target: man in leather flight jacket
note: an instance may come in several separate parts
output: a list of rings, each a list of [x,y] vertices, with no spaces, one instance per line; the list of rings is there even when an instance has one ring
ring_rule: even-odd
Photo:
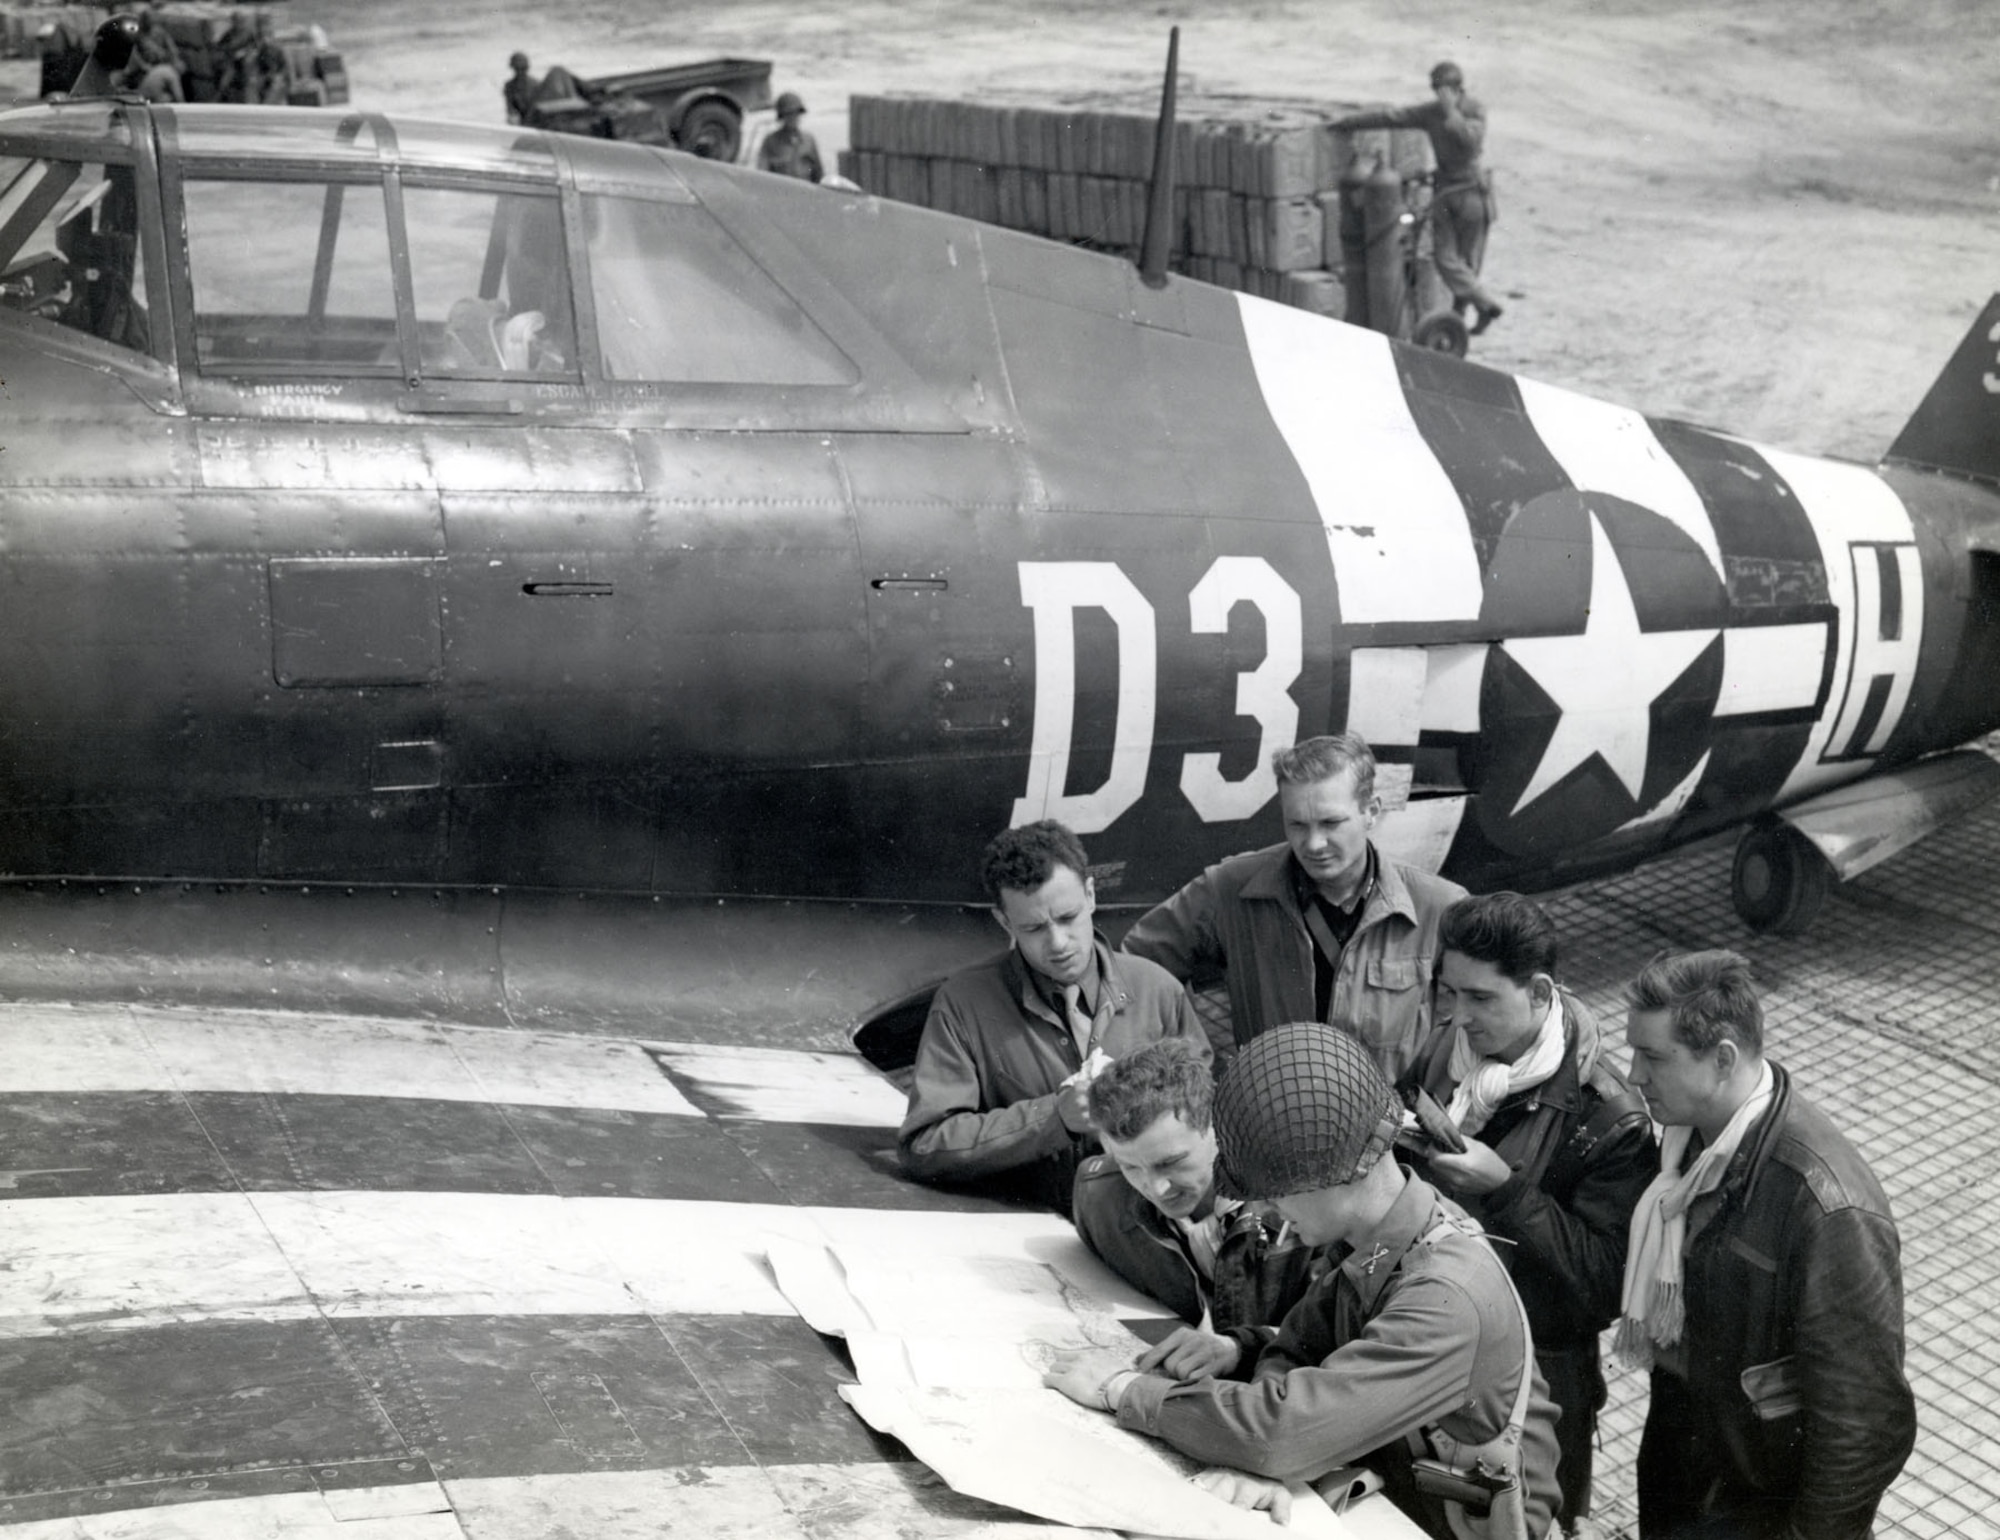
[[[1275,1335],[1276,1325],[1307,1290],[1316,1253],[1254,1207],[1219,1195],[1214,1177],[1213,1084],[1209,1064],[1193,1044],[1166,1038],[1111,1065],[1090,1083],[1089,1106],[1106,1153],[1087,1160],[1078,1171],[1072,1213],[1079,1235],[1096,1255],[1126,1280],[1174,1312],[1187,1324],[1142,1358],[1141,1365],[1201,1370],[1220,1356],[1224,1337],[1251,1357]]]
[[[1646,1540],[1724,1536],[1758,1540],[1864,1540],[1883,1494],[1914,1447],[1915,1403],[1904,1373],[1904,1323],[1898,1235],[1883,1191],[1858,1151],[1763,1053],[1762,1014],[1746,960],[1731,951],[1711,951],[1661,959],[1643,970],[1628,991],[1632,1081],[1664,1127],[1661,1173],[1634,1213],[1618,1343],[1621,1357],[1652,1365],[1651,1397],[1638,1465],[1639,1518]]]
[[[1494,1238],[1528,1312],[1538,1364],[1562,1413],[1557,1423],[1564,1527],[1576,1533],[1590,1513],[1595,1427],[1605,1396],[1598,1337],[1617,1314],[1631,1209],[1657,1171],[1657,1149],[1643,1100],[1609,1061],[1593,1013],[1555,983],[1559,944],[1554,926],[1540,906],[1518,894],[1502,892],[1459,900],[1442,917],[1434,1034],[1399,1090],[1411,1101],[1419,1088],[1454,1115],[1465,1144],[1463,1152],[1425,1143],[1411,1163],[1461,1204]]]

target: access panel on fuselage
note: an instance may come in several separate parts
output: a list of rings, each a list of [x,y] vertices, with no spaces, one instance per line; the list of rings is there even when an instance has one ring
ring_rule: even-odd
[[[854,761],[866,648],[852,522],[829,448],[814,436],[658,432],[559,436],[567,451],[601,458],[596,492],[540,463],[537,493],[499,476],[484,492],[463,486],[443,493],[452,558],[446,608],[455,785],[451,875],[454,880],[563,884],[693,893],[834,891],[829,873],[850,859],[852,812],[826,803],[841,777],[817,770]],[[494,471],[535,441],[507,432],[466,463]]]

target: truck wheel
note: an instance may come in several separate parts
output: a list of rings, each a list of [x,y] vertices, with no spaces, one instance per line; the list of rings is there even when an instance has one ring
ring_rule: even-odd
[[[1834,878],[1830,865],[1808,839],[1787,824],[1773,820],[1751,826],[1740,839],[1732,867],[1731,898],[1738,915],[1751,930],[1766,934],[1797,935],[1807,929],[1823,904]]]
[[[1466,356],[1469,343],[1468,330],[1462,318],[1455,311],[1443,311],[1426,316],[1416,326],[1412,338],[1415,345],[1462,358]]]
[[[707,100],[695,103],[681,120],[678,136],[679,147],[699,157],[734,163],[741,147],[741,120],[739,112],[727,102]]]

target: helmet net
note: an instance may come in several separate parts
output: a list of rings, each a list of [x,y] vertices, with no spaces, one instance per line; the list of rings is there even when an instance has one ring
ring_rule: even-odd
[[[1365,1048],[1345,1029],[1303,1022],[1276,1028],[1257,1037],[1238,1054],[1217,1089],[1214,1110],[1219,1188],[1229,1196],[1263,1200],[1347,1183],[1366,1172],[1390,1145],[1400,1120],[1401,1104]]]

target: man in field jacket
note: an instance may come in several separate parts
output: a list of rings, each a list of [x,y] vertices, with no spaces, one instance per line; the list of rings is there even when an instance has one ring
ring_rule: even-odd
[[[1317,1479],[1342,1466],[1364,1463],[1383,1477],[1390,1500],[1436,1540],[1543,1540],[1557,1507],[1555,1413],[1534,1362],[1526,1320],[1494,1248],[1462,1211],[1400,1165],[1390,1152],[1401,1104],[1359,1044],[1340,1030],[1307,1023],[1266,1032],[1238,1055],[1217,1090],[1214,1111],[1220,1188],[1228,1195],[1266,1201],[1333,1261],[1284,1319],[1274,1341],[1255,1358],[1227,1358],[1202,1377],[1141,1364],[1107,1373],[1101,1360],[1085,1354],[1053,1365],[1043,1383],[1216,1467],[1200,1483],[1238,1506],[1268,1508],[1281,1522],[1290,1507],[1284,1481]],[[1474,1507],[1465,1497],[1474,1485],[1491,1497]]]
[[[1431,978],[1439,919],[1464,888],[1383,855],[1369,837],[1380,815],[1373,754],[1358,734],[1315,738],[1272,755],[1287,843],[1220,861],[1139,920],[1123,940],[1122,948],[1195,985],[1221,977],[1228,989],[1235,1049],[1277,1025],[1314,1020],[1344,1026],[1357,1035],[1392,1082],[1404,1074],[1429,1032]]]
[[[1162,970],[1140,959],[1114,954],[1093,928],[1094,892],[1082,846],[1060,823],[1045,821],[1004,832],[987,847],[982,872],[997,918],[1014,943],[1011,949],[948,978],[935,995],[918,1048],[906,1116],[897,1137],[903,1169],[921,1181],[962,1183],[1002,1178],[1005,1194],[1044,1203],[1067,1214],[1077,1163],[1098,1148],[1086,1098],[1090,1078],[1100,1066],[1164,1037],[1188,1037],[1206,1064],[1209,1050],[1184,989]]]

